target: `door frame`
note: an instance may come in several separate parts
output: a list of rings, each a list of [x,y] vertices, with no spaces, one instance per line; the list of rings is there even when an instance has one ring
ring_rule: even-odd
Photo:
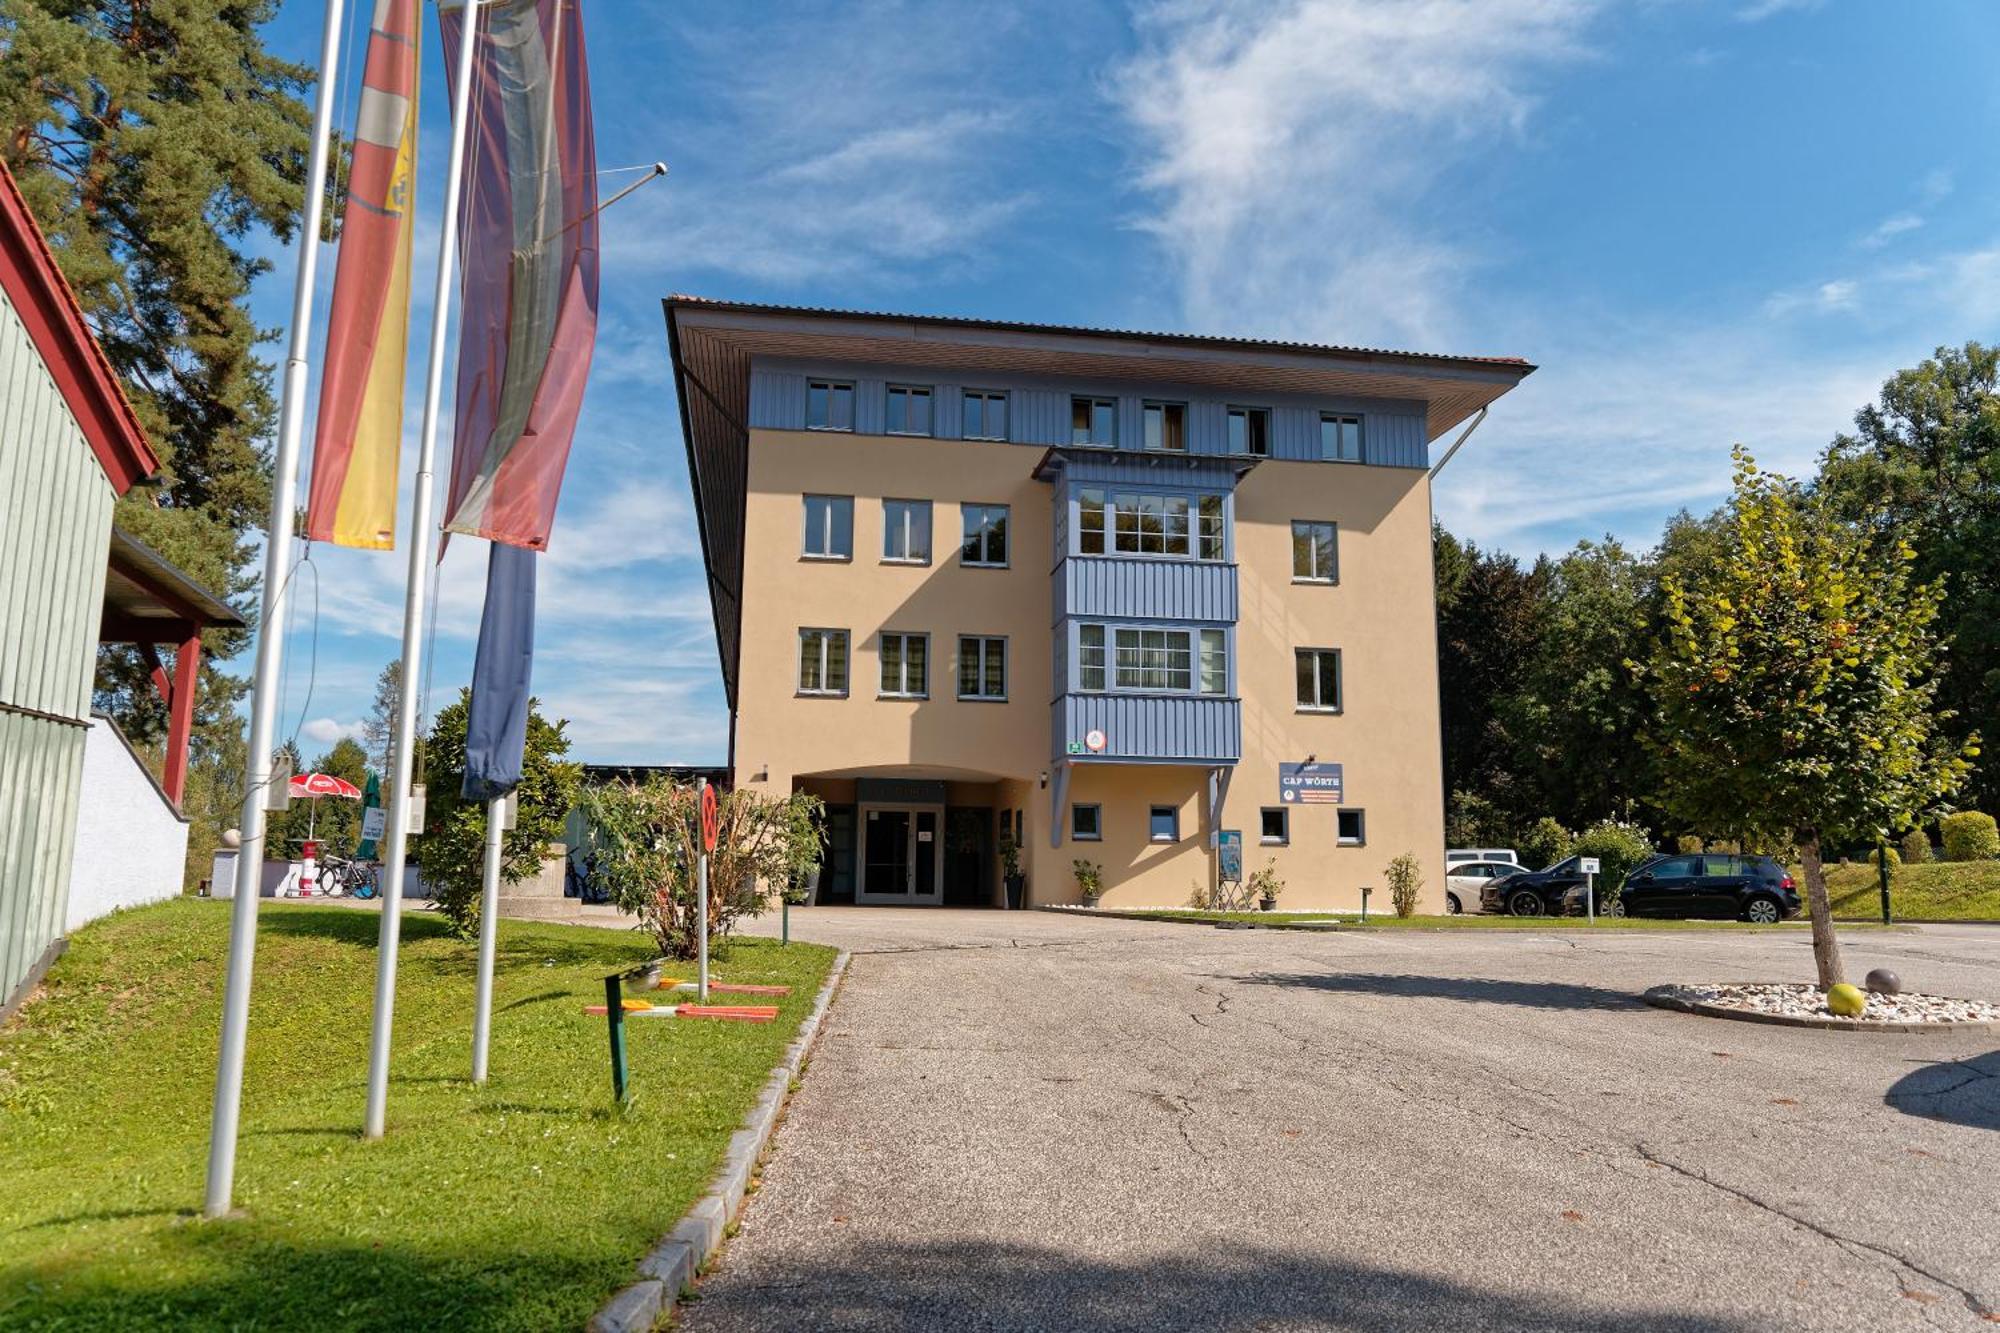
[[[856,809],[857,838],[856,845],[857,865],[855,900],[857,904],[876,905],[941,906],[943,899],[945,823],[945,808],[942,804],[883,802],[858,805]],[[909,813],[908,832],[909,843],[908,870],[911,892],[890,894],[872,893],[867,890],[868,865],[868,840],[873,823],[871,814],[882,811],[900,811]],[[936,817],[929,851],[933,859],[932,891],[919,897],[914,891],[917,863],[923,844],[918,840],[917,816],[928,812]]]

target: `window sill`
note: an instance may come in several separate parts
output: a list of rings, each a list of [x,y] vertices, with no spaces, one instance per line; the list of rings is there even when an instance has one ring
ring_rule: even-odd
[[[852,555],[815,554],[807,552],[802,554],[799,558],[802,562],[829,564],[852,564]]]
[[[1328,587],[1336,587],[1340,584],[1338,578],[1318,578],[1298,576],[1294,575],[1291,581],[1293,585]]]
[[[877,693],[876,700],[883,701],[920,702],[930,700],[928,694],[893,693]]]
[[[969,435],[960,437],[965,441],[974,442],[1007,443],[1007,437],[979,435]]]
[[[928,430],[885,430],[884,434],[889,437],[902,438],[932,438],[932,432]]]
[[[1340,715],[1344,710],[1338,707],[1321,707],[1302,705],[1295,706],[1295,713],[1333,716]]]
[[[1103,838],[1099,834],[1085,834],[1071,833],[1071,841],[1076,842],[1101,842]]]
[[[1148,844],[1155,845],[1175,845],[1181,840],[1178,838],[1151,837]]]
[[[805,699],[845,699],[849,697],[846,691],[817,691],[800,689],[795,691],[795,697]]]
[[[826,425],[808,425],[805,429],[812,432],[827,433],[855,433],[854,427],[850,426],[845,427]]]
[[[931,563],[930,558],[908,558],[884,557],[879,563],[886,565],[913,567],[928,567]]]
[[[1288,839],[1260,838],[1258,845],[1268,847],[1276,847],[1289,846]]]
[[[1349,848],[1362,847],[1366,845],[1365,841],[1356,841],[1355,840],[1337,840],[1336,846]]]
[[[1011,568],[1010,564],[1002,562],[966,561],[961,560],[961,567],[972,569],[1003,570]]]
[[[961,694],[956,696],[957,701],[962,702],[997,703],[1004,703],[1008,702],[1007,696],[970,696]]]

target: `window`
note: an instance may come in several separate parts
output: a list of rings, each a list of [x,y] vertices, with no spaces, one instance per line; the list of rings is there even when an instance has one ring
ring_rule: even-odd
[[[804,495],[804,526],[803,555],[810,559],[847,560],[852,558],[852,497],[815,495]]]
[[[1233,454],[1256,456],[1269,456],[1269,413],[1266,408],[1228,407],[1227,412],[1227,437],[1228,451]]]
[[[1121,628],[1115,630],[1114,677],[1118,689],[1189,691],[1192,685],[1191,637],[1188,631]]]
[[[798,692],[802,695],[833,696],[845,697],[847,691],[849,635],[845,629],[803,629],[799,630],[800,650],[800,667]]]
[[[1219,495],[1201,495],[1197,505],[1197,555],[1204,560],[1220,560],[1224,558],[1224,540],[1223,497]]]
[[[1362,462],[1362,426],[1360,417],[1323,413],[1320,422],[1321,458],[1328,461]]]
[[[968,390],[962,396],[962,434],[965,439],[1003,441],[1007,439],[1007,396],[1004,392]]]
[[[928,697],[928,634],[885,632],[880,635],[880,697],[922,699]]]
[[[1009,507],[1004,505],[963,504],[961,508],[963,523],[963,538],[961,550],[961,563],[968,566],[1003,567],[1008,566],[1008,531]]]
[[[1186,431],[1186,405],[1178,403],[1147,402],[1143,406],[1143,444],[1146,449],[1184,452],[1187,448]]]
[[[1360,809],[1344,808],[1337,811],[1337,846],[1358,846],[1365,845],[1365,812]]]
[[[929,564],[931,555],[931,501],[924,500],[884,499],[884,518],[883,558],[885,562]]]
[[[1338,712],[1342,708],[1340,654],[1338,649],[1297,649],[1295,653],[1297,688],[1297,708],[1302,711]]]
[[[1078,396],[1072,399],[1072,444],[1112,446],[1115,442],[1115,400],[1108,398]]]
[[[1288,810],[1284,807],[1263,807],[1260,812],[1260,843],[1267,845],[1283,845],[1289,843],[1288,818]]]
[[[1683,856],[1662,861],[1651,867],[1651,873],[1656,880],[1676,880],[1692,878],[1700,876],[1699,862],[1700,858],[1692,856]]]
[[[887,390],[885,429],[888,434],[930,435],[932,427],[932,390],[928,387],[890,385]]]
[[[850,431],[853,427],[854,386],[850,383],[818,380],[809,380],[808,385],[807,423],[808,429]]]
[[[1111,493],[1093,488],[1078,491],[1078,549],[1080,554],[1093,554],[1156,555],[1220,560],[1224,557],[1224,498],[1220,495],[1187,496],[1145,493]]]
[[[1224,695],[1228,693],[1228,669],[1226,632],[1220,629],[1205,629],[1200,632],[1199,684],[1201,694]]]
[[[1151,842],[1162,843],[1179,842],[1178,821],[1179,809],[1174,806],[1155,805],[1150,808],[1149,817],[1149,834]]]
[[[1336,525],[1330,522],[1294,521],[1292,525],[1293,577],[1294,582],[1338,583],[1337,536]]]
[[[1086,691],[1103,691],[1106,687],[1106,645],[1105,626],[1098,624],[1083,624],[1078,628],[1078,689]]]
[[[1006,700],[1006,641],[1005,637],[961,636],[958,641],[959,666],[958,698],[972,700]]]
[[[1071,810],[1071,835],[1073,840],[1086,841],[1101,841],[1101,807],[1096,804],[1073,804]]]

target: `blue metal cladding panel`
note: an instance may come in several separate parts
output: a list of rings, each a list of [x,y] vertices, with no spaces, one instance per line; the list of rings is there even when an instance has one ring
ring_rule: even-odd
[[[797,430],[806,428],[807,374],[767,368],[752,368],[748,426],[764,429]]]
[[[855,381],[855,434],[881,434],[885,431],[886,409],[886,380],[873,378],[863,378]]]
[[[1233,764],[1241,757],[1241,708],[1238,699],[1218,697],[1104,694],[1066,694],[1059,697],[1053,709],[1052,755],[1078,762],[1179,762]],[[1081,742],[1093,730],[1103,731],[1107,746],[1099,753],[1069,754],[1070,742]]]
[[[1080,556],[1066,559],[1056,572],[1056,617],[1076,617],[1232,623],[1237,619],[1237,568],[1233,564],[1157,558]]]
[[[1053,501],[1053,537],[1052,568],[1059,568],[1065,557],[1070,543],[1071,487],[1065,482],[1057,486]]]
[[[1414,468],[1428,468],[1427,422],[1420,416],[1384,412],[1364,416],[1363,435],[1364,460],[1370,464]]]
[[[1050,445],[1069,442],[1070,393],[1045,389],[1014,389],[1009,392],[1009,434],[1012,442],[1019,443]]]
[[[933,400],[933,434],[936,438],[957,440],[962,437],[963,415],[962,391],[960,386],[955,384],[939,384],[934,387]]]
[[[1234,491],[1236,465],[1225,460],[1156,451],[1141,457],[1105,452],[1102,457],[1087,453],[1069,454],[1063,468],[1066,479],[1073,485],[1126,485],[1171,489],[1186,493],[1201,492],[1213,493]]]

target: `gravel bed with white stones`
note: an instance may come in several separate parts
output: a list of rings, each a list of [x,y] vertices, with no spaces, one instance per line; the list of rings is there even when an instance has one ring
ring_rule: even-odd
[[[1893,994],[1867,992],[1864,1013],[1854,1017],[1834,1016],[1827,1007],[1825,994],[1813,985],[1797,983],[1766,983],[1744,984],[1702,983],[1653,987],[1644,997],[1656,1005],[1715,1016],[1811,1026],[1896,1031],[2000,1024],[2000,1003],[1908,992]]]

